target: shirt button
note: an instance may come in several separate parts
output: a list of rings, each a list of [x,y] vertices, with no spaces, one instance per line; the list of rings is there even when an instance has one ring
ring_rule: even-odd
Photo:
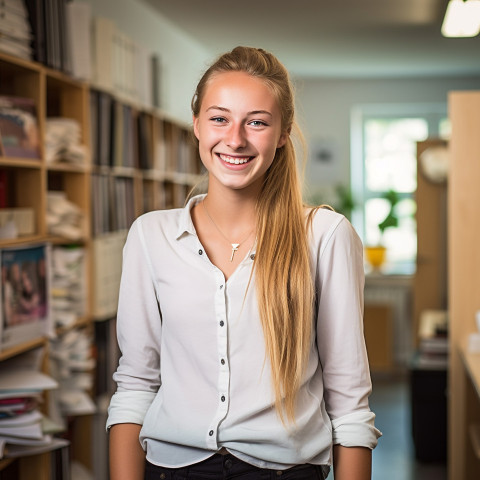
[[[203,250],[201,249],[199,249],[198,252],[199,255],[202,255],[203,254]]]
[[[223,327],[224,325],[224,321],[222,321],[224,320],[220,321],[220,326]]]
[[[220,285],[220,287],[218,288],[223,289],[224,285]]]
[[[253,255],[250,255],[250,259],[253,260],[255,259],[255,254],[251,254]]]
[[[225,361],[222,357],[221,362],[222,363],[220,364],[225,365]]]
[[[166,477],[165,473],[161,473],[159,478],[163,480],[163,479],[167,478]]]
[[[214,432],[215,431],[211,430],[209,432],[209,436],[213,436]]]
[[[225,402],[226,399],[225,396],[222,396],[221,399],[222,402]]]
[[[278,476],[282,476],[283,474],[283,472],[281,471],[277,471],[276,474]]]

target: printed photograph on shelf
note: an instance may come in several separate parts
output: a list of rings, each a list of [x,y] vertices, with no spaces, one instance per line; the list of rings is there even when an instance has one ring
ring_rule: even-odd
[[[50,309],[50,293],[49,282],[50,248],[49,244],[37,244],[24,247],[6,248],[0,250],[1,282],[0,307],[0,350],[4,350],[30,340],[46,336],[51,333]]]
[[[40,150],[38,126],[35,101],[29,98],[9,96],[0,96],[0,156],[11,157],[35,159],[40,159]]]

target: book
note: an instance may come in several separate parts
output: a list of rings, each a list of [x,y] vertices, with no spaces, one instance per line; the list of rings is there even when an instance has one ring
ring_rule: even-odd
[[[151,170],[153,167],[153,156],[152,147],[153,141],[151,117],[141,111],[137,117],[137,129],[138,133],[137,137],[138,159],[139,167],[143,170]]]
[[[67,0],[56,0],[57,25],[58,31],[58,48],[60,60],[60,69],[67,74],[71,74],[72,70],[72,65],[71,56],[72,52],[71,45],[71,37],[69,33],[69,28],[70,26],[67,19],[66,6]]]
[[[9,195],[8,184],[7,177],[8,179],[7,171],[5,170],[0,170],[0,208],[6,208],[9,204]]]
[[[57,49],[58,35],[58,27],[56,23],[56,18],[55,0],[44,0],[44,15],[43,17],[44,21],[45,43],[45,64],[50,67],[56,69],[60,69],[60,60]]]
[[[151,97],[153,106],[159,108],[161,107],[161,88],[160,73],[161,75],[160,66],[160,56],[154,53],[150,55],[151,87]]]
[[[91,5],[85,2],[69,2],[66,6],[67,36],[69,41],[71,62],[71,72],[74,77],[88,82],[91,78],[91,47],[90,43],[91,37],[90,33],[91,13]]]
[[[103,319],[112,317],[116,314],[121,274],[122,262],[122,252],[127,234],[126,230],[104,234],[98,237],[93,240],[93,295],[92,314],[95,319]]]
[[[32,46],[34,60],[41,63],[46,63],[45,27],[45,22],[44,15],[45,13],[42,0],[25,0],[25,4],[27,9],[32,35],[31,48]]]
[[[29,98],[12,96],[0,96],[0,156],[40,159],[40,144],[37,117],[37,113],[35,101]]]
[[[113,61],[114,51],[115,33],[116,29],[115,24],[112,20],[101,17],[94,17],[92,24],[92,81],[95,86],[111,91],[113,88],[114,79],[113,78]]]
[[[6,248],[0,250],[0,263],[2,275],[2,280],[0,296],[0,349],[6,349],[27,341],[48,336],[52,334],[50,311],[50,288],[49,281],[50,245],[46,243],[32,245]]]
[[[120,352],[117,341],[116,328],[116,318],[112,317],[104,320],[95,322],[95,347],[97,364],[96,373],[96,387],[95,391],[97,396],[107,395],[111,397],[117,388],[112,376],[118,365],[120,356]]]

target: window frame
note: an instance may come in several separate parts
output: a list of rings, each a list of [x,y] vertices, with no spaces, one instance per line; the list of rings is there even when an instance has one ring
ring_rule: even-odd
[[[363,242],[365,243],[365,231],[366,227],[365,218],[365,201],[371,198],[377,198],[378,194],[367,189],[365,182],[366,173],[365,164],[365,141],[364,134],[366,121],[374,119],[384,119],[397,120],[408,118],[420,118],[427,121],[427,138],[437,138],[441,135],[439,130],[441,120],[448,117],[446,102],[432,103],[372,104],[360,104],[352,107],[350,118],[350,143],[351,147],[350,158],[350,186],[355,203],[351,219],[353,225]],[[399,193],[400,198],[412,198],[415,202],[415,191],[411,194],[405,193]],[[410,268],[415,271],[415,264]],[[396,266],[392,266],[394,272]]]

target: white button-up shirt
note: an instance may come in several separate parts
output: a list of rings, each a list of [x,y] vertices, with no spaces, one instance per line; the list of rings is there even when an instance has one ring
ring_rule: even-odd
[[[331,464],[331,445],[336,444],[374,448],[380,433],[374,426],[374,416],[367,403],[371,387],[362,323],[364,277],[362,244],[349,222],[343,216],[322,208],[314,216],[310,241],[311,263],[317,298],[314,322],[316,335],[311,344],[309,360],[303,383],[298,394],[295,424],[283,425],[275,410],[270,367],[257,305],[255,275],[247,292],[255,251],[249,252],[226,283],[222,271],[211,263],[196,234],[190,213],[192,206],[204,197],[193,197],[184,209],[151,212],[139,217],[131,227],[125,247],[117,320],[118,340],[122,354],[118,369],[114,376],[118,388],[111,401],[107,427],[117,423],[135,423],[143,425],[139,438],[150,462],[168,467],[180,467],[204,460],[223,447],[239,458],[260,467],[283,469],[302,463]]]

